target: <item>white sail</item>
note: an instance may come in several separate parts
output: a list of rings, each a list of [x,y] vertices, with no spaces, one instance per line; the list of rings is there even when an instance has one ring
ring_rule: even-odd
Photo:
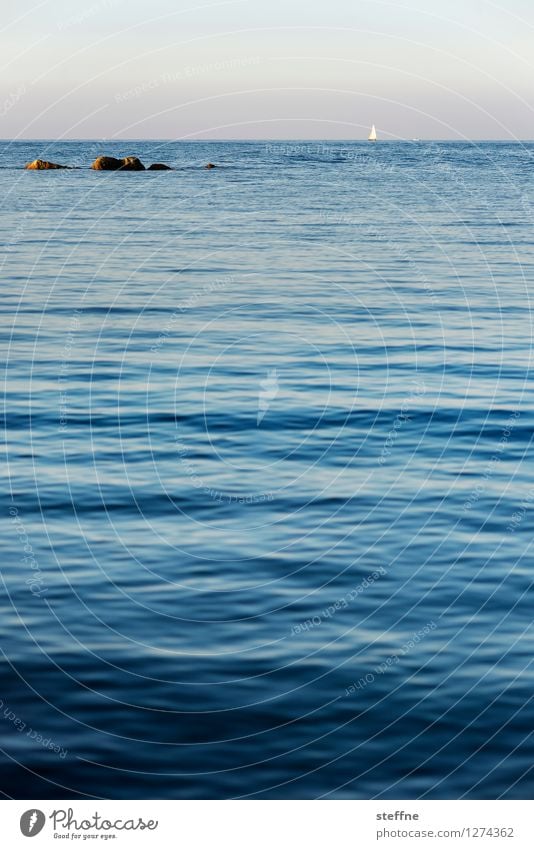
[[[369,141],[376,141],[377,139],[377,135],[375,125],[373,124],[369,135],[368,138]]]

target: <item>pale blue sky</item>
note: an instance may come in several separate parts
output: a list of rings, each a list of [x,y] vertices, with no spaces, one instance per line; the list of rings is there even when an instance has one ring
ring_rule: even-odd
[[[506,0],[506,6],[487,0],[410,0],[406,2],[365,0],[233,0],[207,3],[202,0],[9,0],[10,11],[4,10],[0,38],[0,138],[364,138],[373,122],[383,138],[534,138],[533,78],[534,6],[531,0]]]

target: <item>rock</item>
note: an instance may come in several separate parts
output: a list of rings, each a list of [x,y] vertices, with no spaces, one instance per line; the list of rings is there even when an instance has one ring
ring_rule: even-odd
[[[119,170],[123,164],[123,160],[105,156],[99,156],[92,164],[92,169],[97,170]]]
[[[205,169],[212,169],[218,167],[212,163],[209,163],[204,166]]]
[[[68,169],[69,166],[62,165],[46,161],[39,159],[37,159],[32,162],[26,164],[25,169],[30,170],[38,170],[61,169]]]
[[[129,156],[122,159],[118,159],[113,157],[101,156],[95,160],[91,166],[93,170],[109,170],[113,171],[117,170],[130,171],[144,171],[145,167],[137,157]]]
[[[144,165],[137,157],[131,156],[126,156],[122,161],[122,165],[120,170],[131,171],[142,171],[146,170]]]
[[[156,170],[160,171],[165,170],[174,170],[174,169],[167,165],[162,163],[154,163],[149,166],[147,170]]]

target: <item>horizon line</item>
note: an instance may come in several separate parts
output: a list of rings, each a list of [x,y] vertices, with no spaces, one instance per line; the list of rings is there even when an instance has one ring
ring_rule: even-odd
[[[330,138],[309,137],[287,138],[204,138],[141,137],[121,138],[91,137],[59,138],[55,137],[14,137],[0,137],[0,142],[22,143],[31,142],[55,142],[59,143],[82,142],[120,143],[125,142],[148,142],[153,141],[175,143],[210,143],[233,142],[247,143],[282,142],[311,142],[334,143],[338,142],[365,143],[370,141],[366,138],[342,137],[334,139]],[[406,143],[423,142],[472,143],[534,143],[534,138],[449,138],[419,137],[417,138],[379,138],[374,144]]]

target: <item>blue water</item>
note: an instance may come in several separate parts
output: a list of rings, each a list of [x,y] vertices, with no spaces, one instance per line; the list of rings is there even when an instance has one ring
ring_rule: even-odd
[[[13,798],[530,798],[534,781],[532,530],[534,512],[531,290],[534,261],[534,144],[283,142],[247,143],[3,142],[0,146],[2,273],[2,348],[7,361],[5,398],[6,470],[0,630],[2,689],[0,696],[1,791]],[[167,162],[177,169],[166,173],[103,173],[87,168],[100,153]],[[64,172],[25,172],[22,165],[37,157],[80,166]]]

